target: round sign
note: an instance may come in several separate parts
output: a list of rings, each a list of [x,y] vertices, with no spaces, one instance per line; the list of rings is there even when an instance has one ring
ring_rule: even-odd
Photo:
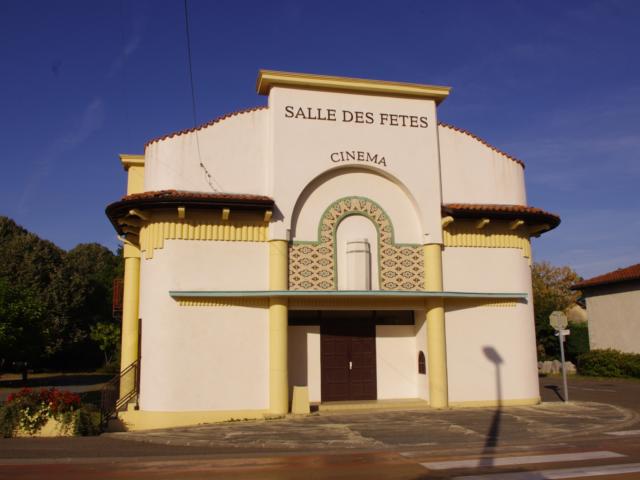
[[[553,311],[549,317],[550,323],[552,327],[556,330],[561,330],[565,329],[568,323],[567,321],[567,317],[565,313],[561,311]]]

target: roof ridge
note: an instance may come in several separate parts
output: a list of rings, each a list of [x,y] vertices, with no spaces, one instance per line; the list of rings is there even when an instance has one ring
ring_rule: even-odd
[[[177,136],[198,131],[232,117],[243,114],[268,109],[269,106],[263,105],[261,106],[256,106],[238,110],[224,114],[213,119],[198,126],[173,132],[151,139],[144,144],[145,148],[153,143]]]
[[[634,280],[640,280],[640,263],[626,267],[622,267],[612,271],[586,279],[573,285],[571,289],[580,289],[585,287],[589,287]]]
[[[472,133],[465,129],[444,122],[438,121],[438,125],[464,134],[469,136],[478,141],[482,144],[488,147],[492,150],[498,153],[519,164],[523,169],[526,168],[523,161],[501,150],[488,142],[482,138]]]

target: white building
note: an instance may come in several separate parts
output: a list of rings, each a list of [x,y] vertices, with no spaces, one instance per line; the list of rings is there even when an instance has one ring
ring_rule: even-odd
[[[570,288],[581,291],[586,301],[590,349],[613,349],[628,353],[635,353],[640,354],[640,263],[626,267],[618,269],[580,282]]]
[[[147,142],[143,156],[121,155],[129,179],[127,196],[107,207],[107,214],[120,234],[126,235],[122,370],[140,358],[139,390],[123,378],[122,396],[135,389],[140,408],[121,415],[132,430],[288,413],[293,386],[306,386],[311,403],[409,399],[436,407],[539,403],[530,267],[530,238],[558,225],[559,217],[526,205],[523,163],[466,131],[437,122],[437,105],[449,95],[447,87],[266,71],[259,72],[257,93],[268,96],[268,106],[232,113],[195,129],[178,132]]]

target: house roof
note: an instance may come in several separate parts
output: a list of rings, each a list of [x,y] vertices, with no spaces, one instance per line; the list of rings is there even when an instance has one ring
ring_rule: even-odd
[[[575,290],[598,286],[616,283],[627,282],[627,281],[640,280],[640,264],[636,264],[628,267],[618,269],[583,281],[575,284],[570,288]]]
[[[274,203],[273,199],[267,196],[250,194],[214,192],[216,193],[172,190],[161,190],[138,193],[124,196],[118,201],[112,203],[106,207],[106,214],[117,231],[122,234],[122,230],[117,220],[129,214],[130,210],[135,209],[143,210],[184,207],[195,208],[218,208],[231,207],[244,210],[257,209],[269,209],[273,207]]]
[[[460,218],[479,218],[484,217],[510,219],[521,219],[526,221],[549,225],[548,231],[555,228],[560,224],[560,217],[557,215],[538,208],[520,205],[484,204],[473,204],[453,203],[442,205],[442,211],[443,215],[449,215]]]

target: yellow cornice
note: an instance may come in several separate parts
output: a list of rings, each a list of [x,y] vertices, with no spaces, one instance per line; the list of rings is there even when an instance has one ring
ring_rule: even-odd
[[[295,87],[334,91],[346,91],[371,94],[433,99],[439,105],[450,93],[451,87],[386,81],[343,77],[264,70],[259,70],[256,87],[259,94],[267,95],[273,86]]]
[[[122,164],[125,170],[128,170],[130,167],[135,166],[144,167],[145,159],[144,155],[124,154],[120,154],[119,157]]]

